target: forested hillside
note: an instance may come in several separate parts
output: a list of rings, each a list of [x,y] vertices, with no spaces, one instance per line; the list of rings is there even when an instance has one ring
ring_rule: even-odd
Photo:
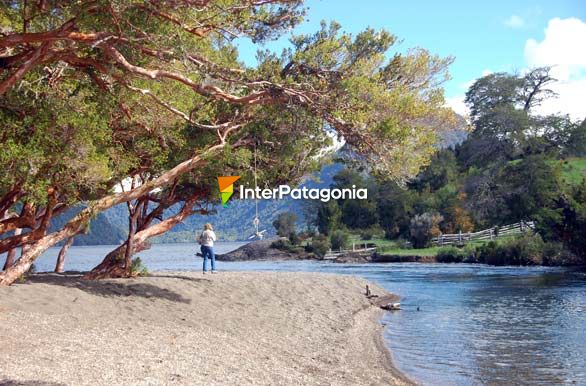
[[[511,241],[509,247],[490,254],[504,257],[503,263],[526,262],[540,263],[548,259],[550,264],[575,263],[578,259],[586,260],[586,121],[576,121],[565,115],[538,115],[532,111],[544,98],[556,97],[548,88],[555,80],[550,77],[548,68],[540,68],[522,76],[503,74],[491,74],[476,81],[467,93],[466,100],[471,110],[472,131],[461,144],[440,149],[433,158],[430,164],[404,186],[359,170],[346,169],[334,176],[334,185],[341,188],[353,185],[369,185],[369,197],[368,201],[342,200],[320,205],[312,221],[321,233],[329,234],[341,228],[370,237],[374,233],[383,232],[387,240],[396,240],[398,245],[408,243],[417,249],[429,246],[432,238],[442,234],[476,231],[524,221],[535,221],[537,235],[520,241]],[[505,260],[508,253],[512,255],[523,255],[522,259]]]

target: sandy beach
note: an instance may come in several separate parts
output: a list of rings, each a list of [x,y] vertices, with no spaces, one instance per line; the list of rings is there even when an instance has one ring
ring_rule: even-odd
[[[31,277],[26,283],[0,289],[0,384],[71,385],[151,385],[174,384],[243,385],[370,385],[409,384],[408,380],[392,367],[389,354],[382,341],[381,311],[364,296],[366,281],[355,277],[306,273],[222,272],[216,275],[168,271],[141,278],[94,282],[81,280],[77,275],[38,274]],[[369,284],[374,293],[382,295],[387,293],[373,284]]]

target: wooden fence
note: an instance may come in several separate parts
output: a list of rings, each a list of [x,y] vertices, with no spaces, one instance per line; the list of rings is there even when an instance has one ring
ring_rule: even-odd
[[[363,243],[363,248],[360,248],[360,245],[357,246],[354,242],[351,249],[343,250],[344,249],[334,250],[329,250],[323,258],[325,260],[333,260],[337,258],[342,255],[350,253],[358,253],[373,252],[377,250],[376,246],[371,246],[367,243]]]
[[[529,231],[533,231],[535,227],[534,221],[521,221],[521,222],[504,226],[491,228],[476,232],[469,233],[447,234],[442,234],[437,237],[432,239],[432,243],[436,245],[462,245],[472,241],[488,241],[500,238],[522,234]]]

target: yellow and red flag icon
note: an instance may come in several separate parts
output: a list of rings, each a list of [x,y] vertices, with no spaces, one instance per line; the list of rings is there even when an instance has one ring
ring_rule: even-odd
[[[233,194],[234,190],[233,183],[240,179],[240,176],[219,176],[217,178],[223,207],[227,207],[227,203],[230,198]]]

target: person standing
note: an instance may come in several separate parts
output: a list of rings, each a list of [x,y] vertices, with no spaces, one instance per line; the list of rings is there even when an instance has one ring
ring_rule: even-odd
[[[216,240],[216,236],[213,230],[212,224],[206,222],[203,232],[199,235],[198,241],[201,246],[201,252],[203,256],[203,273],[205,274],[207,271],[208,257],[211,261],[211,272],[216,273],[214,248],[214,243]]]

